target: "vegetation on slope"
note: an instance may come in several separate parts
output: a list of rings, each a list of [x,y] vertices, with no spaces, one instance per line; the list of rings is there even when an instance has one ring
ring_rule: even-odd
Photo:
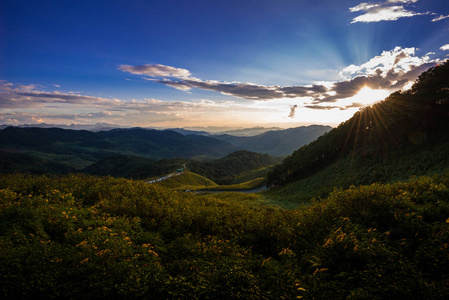
[[[25,153],[12,153],[8,152],[0,151],[0,173],[11,173],[18,172],[38,174],[43,174],[47,173],[54,174],[66,174],[75,171],[74,168],[64,163],[53,160],[46,159],[36,156]]]
[[[250,181],[258,180],[260,186],[265,180],[264,178],[269,171],[268,167],[280,161],[268,155],[244,151],[237,151],[221,159],[214,161],[203,162],[176,158],[157,161],[142,157],[135,156],[119,155],[111,156],[101,160],[84,169],[83,172],[88,174],[104,176],[108,175],[116,177],[121,177],[135,179],[146,179],[152,177],[165,175],[187,166],[188,169],[205,177],[211,178],[221,184],[234,185],[239,184],[243,184]],[[180,178],[174,179],[169,181],[176,181],[181,186],[188,185],[192,185],[187,177],[181,177],[187,180],[185,183],[179,182]],[[208,183],[206,187],[212,186]],[[200,185],[193,184],[195,187]]]
[[[97,162],[89,166],[82,170],[83,173],[94,175],[120,177],[134,179],[144,179],[152,177],[164,175],[182,167],[186,161],[185,159],[180,159],[176,158],[159,160],[158,161],[150,159],[144,157],[124,155],[113,155]]]
[[[278,159],[265,154],[256,153],[242,150],[234,152],[218,160],[209,162],[204,162],[190,161],[187,167],[193,172],[204,176],[219,184],[225,185],[234,183],[239,176],[254,170],[271,166],[279,162]]]
[[[160,185],[169,188],[182,191],[189,190],[196,190],[200,189],[213,188],[218,186],[216,183],[207,178],[197,174],[185,170],[182,174],[176,175],[157,183]]]
[[[274,187],[303,180],[324,170],[331,168],[334,163],[341,164],[345,166],[338,166],[338,172],[325,172],[330,176],[321,179],[319,184],[330,184],[328,192],[335,186],[347,187],[351,184],[367,184],[373,182],[396,181],[410,176],[429,173],[433,169],[443,170],[449,166],[448,161],[449,154],[447,144],[449,140],[449,82],[449,62],[433,68],[422,74],[410,90],[394,93],[381,102],[358,112],[350,119],[313,142],[297,150],[269,173],[267,177],[268,186]],[[401,170],[395,172],[395,168]],[[350,180],[341,181],[346,178]]]
[[[21,175],[2,175],[0,180],[0,292],[3,298],[128,298],[167,299],[175,298],[196,299],[200,298],[289,299],[300,297],[307,299],[445,299],[449,291],[449,258],[447,254],[449,241],[449,176],[414,178],[408,183],[378,184],[334,191],[329,198],[300,210],[284,210],[255,204],[252,200],[227,199],[178,193],[159,186],[131,180],[75,175],[56,177]]]

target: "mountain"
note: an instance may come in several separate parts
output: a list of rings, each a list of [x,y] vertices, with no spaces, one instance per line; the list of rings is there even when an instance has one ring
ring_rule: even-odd
[[[136,155],[156,159],[160,159],[176,157],[187,158],[194,156],[222,157],[239,149],[235,146],[212,137],[193,135],[184,135],[171,131],[146,130],[138,128],[126,129],[116,129],[108,131],[93,132],[82,130],[70,130],[55,128],[29,128],[9,127],[0,131],[0,150],[12,152],[23,152],[51,159],[70,160],[78,160],[78,166],[90,164],[111,155],[117,154]]]
[[[393,182],[407,179],[413,175],[425,175],[449,171],[449,89],[449,61],[422,73],[410,90],[395,92],[381,102],[357,112],[353,117],[311,143],[297,150],[269,173],[267,180],[269,187],[290,187],[290,191],[314,191],[308,196],[326,194],[336,187],[347,187],[351,185],[368,184],[375,182]]]
[[[205,131],[187,130],[189,129],[179,128],[168,128],[170,129],[165,129],[165,131],[173,131],[179,133],[183,135],[199,135],[206,136],[210,135],[210,133]]]
[[[65,163],[42,158],[27,154],[28,153],[18,153],[0,152],[0,173],[6,173],[23,172],[37,174],[51,173],[52,174],[65,174],[76,171],[74,168]]]
[[[94,131],[95,132],[101,131],[105,131],[118,128],[123,128],[124,126],[112,124],[105,123],[87,124],[86,125],[80,124],[72,124],[68,125],[60,124],[53,124],[40,123],[36,124],[23,124],[16,126],[18,127],[29,128],[59,128],[63,129],[82,130]],[[11,126],[9,125],[2,124],[1,126],[0,124],[0,130],[1,130]]]
[[[311,142],[332,129],[330,126],[314,125],[306,126],[281,130],[272,130],[253,136],[214,135],[214,137],[223,141],[228,142],[240,148],[251,151],[268,154],[274,156],[287,156],[300,147]]]
[[[281,130],[280,128],[276,127],[264,128],[266,127],[254,127],[250,128],[238,129],[222,131],[219,133],[215,133],[217,134],[226,135],[239,136],[244,137],[248,137],[257,135],[262,134],[268,131],[277,131]]]
[[[88,174],[103,176],[108,176],[138,179],[143,179],[163,175],[171,172],[177,169],[182,168],[186,160],[177,158],[169,159],[165,159],[157,161],[156,160],[137,156],[125,155],[118,154],[103,159],[83,169],[82,172]]]

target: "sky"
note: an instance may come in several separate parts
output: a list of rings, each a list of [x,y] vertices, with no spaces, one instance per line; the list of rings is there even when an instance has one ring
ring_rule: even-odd
[[[358,0],[137,0],[44,0],[1,0],[0,5],[0,124],[88,124],[105,123],[118,125],[163,128],[279,127],[285,128],[317,124],[336,126],[348,119],[360,109],[383,99],[394,91],[408,89],[420,73],[449,58],[449,0],[384,0],[367,2]]]

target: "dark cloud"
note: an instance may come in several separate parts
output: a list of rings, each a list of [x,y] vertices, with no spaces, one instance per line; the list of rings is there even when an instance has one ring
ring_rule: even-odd
[[[323,103],[331,103],[356,95],[362,88],[381,89],[394,91],[402,88],[409,82],[415,80],[420,73],[432,66],[435,62],[428,62],[428,57],[419,58],[414,56],[415,48],[405,48],[397,47],[390,51],[386,51],[365,64],[360,66],[351,65],[341,73],[352,78],[346,80],[335,82],[331,87],[318,84],[309,86],[269,86],[238,82],[224,82],[199,79],[191,76],[189,70],[160,65],[149,65],[133,66],[123,65],[118,69],[135,74],[145,75],[147,80],[175,88],[184,91],[189,91],[193,89],[198,89],[219,92],[223,94],[250,100],[263,101],[276,99],[308,97],[313,100],[312,105]],[[363,3],[359,8],[368,8],[375,4]],[[415,62],[416,66],[410,63]]]
[[[290,106],[290,112],[288,117],[290,118],[294,118],[295,114],[295,111],[298,106],[297,105],[294,105]]]
[[[324,102],[336,102],[341,99],[348,98],[356,95],[362,88],[367,87],[374,89],[381,89],[393,91],[403,88],[406,83],[415,81],[418,76],[423,72],[436,64],[433,62],[431,63],[425,63],[419,66],[410,66],[410,70],[406,72],[397,72],[393,69],[391,69],[384,74],[380,69],[375,70],[375,75],[358,76],[349,80],[337,82],[327,91],[333,94],[323,97],[321,94],[313,99],[313,104],[323,103]]]
[[[267,86],[236,82],[228,83],[213,81],[204,81],[196,79],[186,79],[184,80],[175,81],[169,80],[151,80],[174,88],[186,91],[195,88],[212,91],[216,91],[226,95],[229,95],[250,100],[259,100],[263,101],[267,100],[287,98],[308,97],[312,97],[326,92],[326,87],[322,85],[304,86],[288,86],[284,87],[276,86]]]
[[[322,94],[326,93],[327,90],[325,86],[321,85],[313,85],[312,87],[302,86],[289,86],[280,88],[280,89],[285,95],[285,97],[292,98],[301,97],[305,97],[313,95]]]
[[[326,110],[337,109],[341,109],[341,107],[339,106],[329,106],[313,105],[307,105],[303,107],[316,110]]]
[[[352,103],[351,105],[345,106],[339,106],[321,105],[307,105],[304,107],[316,110],[329,110],[333,109],[346,110],[350,108],[360,108],[365,106],[364,104],[358,103]]]
[[[335,102],[339,100],[351,97],[356,95],[362,88],[367,87],[374,89],[390,89],[392,82],[386,78],[379,75],[370,76],[359,76],[349,80],[337,82],[330,88],[328,92],[334,92],[330,95],[323,97],[318,97],[314,98],[314,103],[329,102]]]

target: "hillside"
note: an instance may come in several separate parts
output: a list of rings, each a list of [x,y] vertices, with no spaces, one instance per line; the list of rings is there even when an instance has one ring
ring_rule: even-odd
[[[47,299],[51,298],[78,299],[118,298],[131,299],[226,299],[231,298],[256,299],[446,299],[449,292],[449,259],[447,252],[449,233],[449,176],[414,178],[409,183],[377,184],[335,191],[330,197],[301,210],[288,210],[258,204],[251,195],[227,194],[225,199],[178,192],[139,181],[80,175],[58,176],[0,175],[0,295],[5,299]]]
[[[207,162],[190,161],[187,166],[190,171],[206,177],[219,184],[229,184],[233,183],[234,179],[245,173],[262,168],[266,168],[279,163],[279,159],[270,156],[266,154],[255,153],[243,150],[234,152],[218,160]]]
[[[213,188],[218,186],[216,183],[207,178],[189,171],[184,171],[182,174],[175,176],[169,178],[158,183],[160,185],[172,189],[180,191],[191,190],[195,190],[207,188]]]
[[[287,193],[297,192],[301,189],[320,190],[322,195],[329,193],[335,187],[347,187],[351,185],[368,184],[374,182],[392,182],[406,179],[413,175],[420,175],[438,173],[449,169],[449,108],[449,62],[423,72],[410,90],[393,93],[383,101],[358,112],[350,119],[322,136],[315,141],[297,150],[268,174],[268,185],[272,187],[292,187]]]
[[[18,153],[0,152],[0,173],[12,173],[17,172],[39,174],[65,174],[76,171],[75,169],[64,162],[60,162],[46,159],[27,154],[28,153]]]
[[[174,158],[172,159],[155,160],[139,156],[121,155],[113,155],[99,161],[81,170],[82,173],[94,175],[120,177],[134,179],[144,179],[152,177],[164,175],[182,167],[186,160]]]
[[[268,167],[280,162],[279,159],[270,156],[266,154],[262,154],[246,151],[237,151],[217,160],[204,162],[193,160],[175,158],[171,159],[158,160],[158,161],[142,157],[126,155],[114,155],[101,160],[83,169],[82,172],[88,174],[104,176],[108,175],[116,177],[120,177],[138,179],[145,179],[170,173],[177,169],[186,167],[193,172],[208,178],[221,184],[237,184],[263,177],[268,173]]]
[[[79,160],[78,164],[71,166],[79,169],[99,160],[115,154],[136,155],[156,159],[160,159],[177,157],[184,158],[201,155],[211,157],[221,157],[239,149],[233,145],[211,137],[192,135],[184,135],[171,131],[146,130],[137,128],[131,129],[116,129],[108,131],[93,132],[81,130],[70,130],[54,128],[28,128],[8,127],[0,131],[0,151],[5,150],[17,152],[26,152],[31,155],[44,156],[48,159],[69,161]]]
[[[255,152],[268,154],[272,156],[286,156],[290,154],[295,150],[304,145],[308,144],[327,132],[333,128],[329,126],[315,125],[309,125],[311,126],[306,126],[281,130],[272,130],[253,136],[247,136],[219,135],[215,135],[213,136],[223,141],[228,142],[240,148]]]

